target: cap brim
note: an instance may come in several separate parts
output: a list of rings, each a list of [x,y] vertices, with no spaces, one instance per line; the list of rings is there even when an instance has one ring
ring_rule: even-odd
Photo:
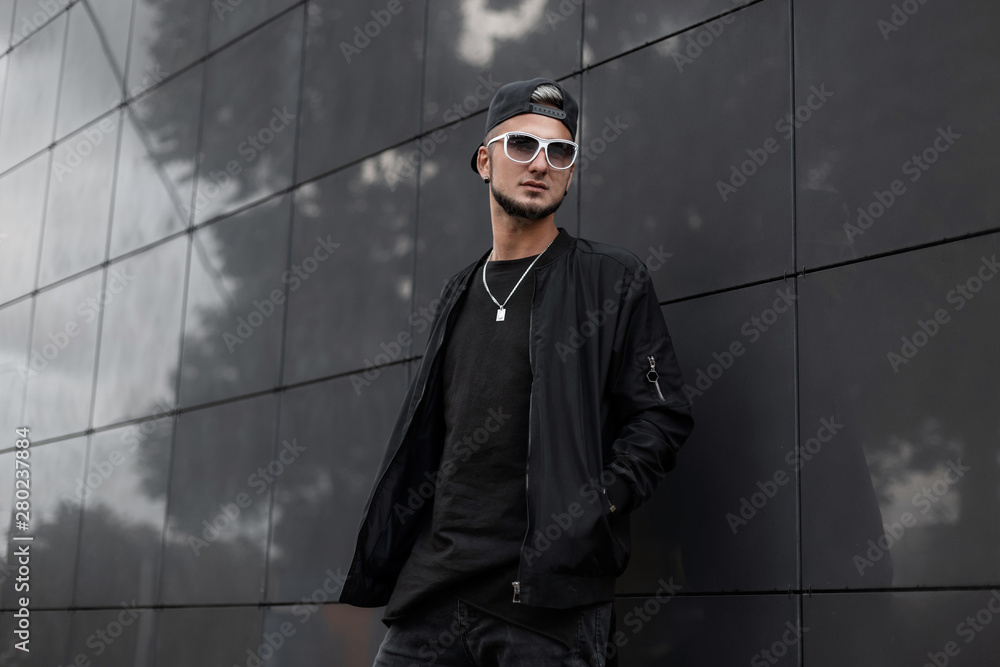
[[[478,175],[478,169],[477,165],[478,157],[478,148],[483,146],[481,143],[479,147],[478,145],[471,157],[470,164],[472,171]]]

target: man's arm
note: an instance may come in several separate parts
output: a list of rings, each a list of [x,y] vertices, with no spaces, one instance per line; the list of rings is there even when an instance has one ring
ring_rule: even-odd
[[[689,403],[683,392],[683,378],[675,356],[670,336],[647,269],[639,261],[641,268],[634,273],[626,287],[616,331],[612,359],[611,411],[621,425],[613,445],[613,456],[604,468],[613,474],[613,483],[606,486],[608,498],[618,512],[632,512],[650,498],[662,478],[675,466],[676,454],[693,429],[693,420]]]

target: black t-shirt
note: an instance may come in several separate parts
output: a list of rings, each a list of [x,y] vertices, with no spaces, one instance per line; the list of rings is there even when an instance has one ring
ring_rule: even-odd
[[[497,308],[482,283],[482,260],[477,265],[474,279],[455,307],[459,309],[445,344],[443,364],[443,391],[446,434],[430,521],[426,522],[398,579],[382,620],[386,625],[422,604],[451,594],[488,613],[558,640],[572,648],[577,630],[576,619],[581,609],[541,608],[513,602],[513,581],[517,580],[519,557],[527,526],[526,473],[530,393],[532,376],[528,353],[529,320],[534,282],[534,265],[511,295],[511,291],[537,255],[524,258],[489,262],[485,273],[490,292],[505,309],[503,321],[497,321]]]

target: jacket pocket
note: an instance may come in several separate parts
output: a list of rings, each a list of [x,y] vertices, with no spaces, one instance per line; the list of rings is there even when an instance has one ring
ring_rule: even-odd
[[[601,523],[604,529],[605,535],[600,539],[607,539],[613,550],[613,566],[609,566],[608,574],[620,575],[625,569],[628,563],[629,557],[626,547],[618,537],[614,529],[613,524],[618,521],[627,520],[625,516],[616,516],[610,509],[611,504],[607,496],[606,490],[602,485],[602,494],[604,501],[604,511],[601,518]]]
[[[619,574],[624,553],[621,544],[615,537],[609,517],[610,513],[603,495],[600,503],[581,505],[585,512],[575,520],[570,535],[552,540],[550,549],[541,554],[544,560],[541,566],[543,570],[551,568],[552,572],[564,573],[582,576],[600,577]]]

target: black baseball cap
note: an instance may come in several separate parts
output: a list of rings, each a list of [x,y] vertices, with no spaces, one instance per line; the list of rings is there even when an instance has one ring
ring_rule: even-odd
[[[487,116],[484,138],[495,127],[511,117],[526,113],[536,113],[559,119],[567,128],[575,141],[579,110],[577,102],[563,86],[554,80],[543,78],[535,78],[530,80],[509,83],[499,88],[491,102]],[[562,110],[530,102],[535,89],[542,84],[551,84],[561,91],[564,105]],[[477,164],[478,148],[483,145],[482,141],[475,149],[470,162],[472,170],[478,174]]]

